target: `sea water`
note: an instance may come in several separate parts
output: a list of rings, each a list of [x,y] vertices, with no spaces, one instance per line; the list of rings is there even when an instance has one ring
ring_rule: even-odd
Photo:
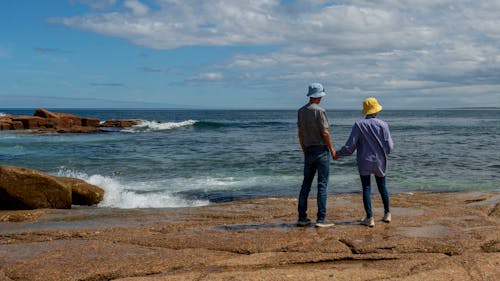
[[[12,131],[0,131],[0,164],[20,166],[40,170],[53,175],[76,177],[103,188],[107,192],[99,207],[136,208],[151,208],[197,206],[252,197],[279,196],[297,196],[302,180],[303,156],[297,141],[296,110],[90,110],[58,109],[53,111],[70,113],[85,117],[96,117],[102,120],[119,119],[137,119],[143,122],[135,127],[88,134],[22,134]],[[390,192],[484,190],[499,190],[500,160],[500,110],[437,110],[399,111],[383,110],[378,117],[388,122],[395,145],[394,151],[389,157],[387,184]],[[331,163],[329,193],[360,192],[360,183],[354,155]],[[345,142],[356,119],[363,118],[358,110],[327,110],[331,125],[330,131],[334,145],[338,150]],[[0,114],[32,115],[34,110],[1,109]]]

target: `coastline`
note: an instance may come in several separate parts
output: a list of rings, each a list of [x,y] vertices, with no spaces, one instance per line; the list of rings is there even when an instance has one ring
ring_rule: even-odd
[[[322,229],[311,227],[295,228],[297,198],[279,197],[250,199],[189,208],[155,209],[120,209],[85,207],[63,210],[0,211],[0,280],[271,280],[295,280],[300,277],[309,280],[369,280],[377,278],[387,280],[494,280],[500,273],[500,191],[464,191],[458,192],[428,192],[398,193],[391,196],[393,222],[389,224],[381,222],[382,209],[379,194],[372,194],[376,223],[374,229],[359,225],[358,220],[364,215],[360,194],[330,194],[328,204],[328,215],[337,224],[331,228]],[[316,201],[311,197],[309,214],[315,214]]]

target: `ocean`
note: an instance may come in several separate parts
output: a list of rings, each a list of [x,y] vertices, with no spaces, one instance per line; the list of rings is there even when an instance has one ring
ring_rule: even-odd
[[[275,196],[298,196],[302,179],[302,153],[297,141],[296,110],[95,110],[56,109],[55,112],[65,112],[85,117],[96,117],[102,120],[119,119],[143,119],[142,125],[130,128],[90,134],[21,134],[15,131],[0,131],[0,164],[20,166],[40,170],[53,175],[76,177],[101,187],[106,191],[104,199],[97,207],[128,208],[153,208],[192,207],[247,198]],[[390,192],[488,190],[500,190],[500,110],[383,110],[378,117],[388,122],[395,145],[394,153],[389,156],[387,183]],[[354,155],[331,163],[329,194],[360,192],[360,183]],[[345,142],[355,121],[362,117],[359,110],[327,110],[331,125],[330,131],[335,148],[339,149]],[[32,115],[34,110],[0,109],[0,114]]]

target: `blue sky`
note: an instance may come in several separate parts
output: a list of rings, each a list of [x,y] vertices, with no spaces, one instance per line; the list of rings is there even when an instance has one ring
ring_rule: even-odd
[[[364,97],[375,96],[387,108],[422,108],[500,106],[500,2],[453,0],[387,0],[375,1],[227,0],[196,1],[192,0],[84,0],[23,1],[8,0],[0,2],[0,108],[36,107],[159,108],[174,107],[205,108],[297,108],[306,102],[305,93],[310,82],[322,82],[328,93],[322,104],[332,109],[359,108]]]

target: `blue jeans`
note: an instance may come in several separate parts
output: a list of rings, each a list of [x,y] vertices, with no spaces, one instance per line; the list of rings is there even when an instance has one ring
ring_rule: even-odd
[[[324,220],[326,216],[327,186],[329,177],[330,159],[330,152],[326,146],[315,146],[306,148],[304,154],[304,174],[303,183],[300,191],[298,207],[298,214],[299,220],[307,220],[307,203],[312,183],[316,173],[318,173],[317,186],[317,203],[318,209],[317,216],[317,220]]]
[[[363,202],[366,215],[369,218],[373,217],[370,194],[371,195],[371,185],[370,181],[371,177],[369,174],[365,176],[360,176],[362,184],[363,192]],[[389,198],[389,194],[386,187],[386,177],[381,177],[375,176],[376,181],[379,192],[381,196],[384,207],[384,212],[385,214],[390,212],[389,204],[390,204]]]

